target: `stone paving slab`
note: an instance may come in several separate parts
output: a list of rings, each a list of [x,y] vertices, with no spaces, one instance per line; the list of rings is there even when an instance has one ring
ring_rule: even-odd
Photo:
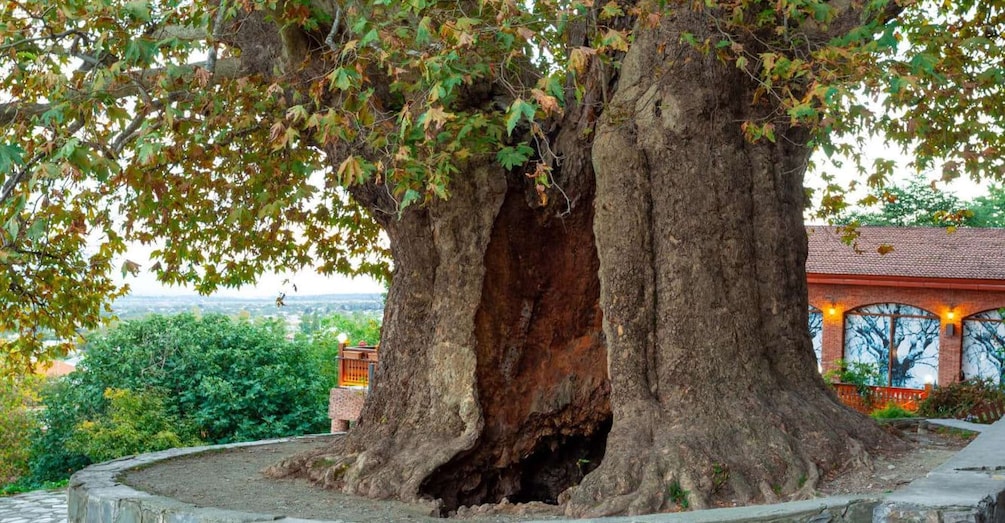
[[[66,490],[55,490],[51,491],[36,491],[8,497],[0,497],[0,523],[66,523],[68,510]]]

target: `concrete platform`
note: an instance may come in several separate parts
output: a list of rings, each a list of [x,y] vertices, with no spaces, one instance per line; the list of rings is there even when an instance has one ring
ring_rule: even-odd
[[[563,521],[607,523],[701,523],[721,521],[742,522],[804,522],[808,523],[843,522],[860,522],[1005,523],[1005,419],[991,425],[975,426],[954,420],[930,420],[931,423],[981,432],[977,438],[943,465],[901,489],[881,497],[859,496],[832,497],[786,503],[680,513]],[[120,483],[117,478],[125,471],[182,455],[236,447],[289,441],[285,439],[188,449],[177,449],[121,459],[91,466],[75,474],[70,481],[68,500],[69,523],[136,523],[155,522],[188,523],[246,523],[264,521],[291,523],[327,523],[321,520],[298,519],[276,514],[256,514],[194,506],[161,496],[138,491]],[[557,520],[549,520],[532,523],[552,523]]]

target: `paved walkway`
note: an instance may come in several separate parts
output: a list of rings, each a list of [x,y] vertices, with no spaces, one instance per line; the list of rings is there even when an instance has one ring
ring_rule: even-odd
[[[8,497],[0,497],[0,523],[67,523],[67,495],[65,490],[41,491],[36,491]]]

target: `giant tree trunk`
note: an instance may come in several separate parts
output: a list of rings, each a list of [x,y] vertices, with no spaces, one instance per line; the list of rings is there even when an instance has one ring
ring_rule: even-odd
[[[690,31],[700,40],[711,35],[701,14],[680,10],[654,30],[641,32],[623,63],[617,92],[599,124],[593,154],[597,180],[595,231],[600,261],[601,300],[608,351],[613,421],[604,462],[569,494],[568,514],[596,516],[617,513],[645,513],[679,507],[703,508],[718,502],[771,501],[812,487],[822,471],[834,470],[887,438],[874,424],[840,405],[819,376],[808,333],[805,267],[807,242],[802,220],[804,198],[803,175],[809,154],[806,131],[779,128],[776,142],[749,143],[741,134],[741,121],[768,122],[774,107],[752,105],[755,83],[743,72],[713,56],[702,56],[679,42],[681,32]]]
[[[776,108],[751,106],[754,83],[740,71],[678,43],[683,30],[704,38],[707,18],[681,9],[655,29],[640,31],[614,82],[608,82],[596,60],[581,104],[569,111],[554,136],[553,148],[563,157],[550,203],[542,207],[524,175],[503,172],[488,160],[471,165],[451,182],[452,198],[397,217],[383,187],[358,187],[353,196],[372,209],[390,237],[395,269],[385,314],[379,371],[359,424],[330,450],[290,460],[273,468],[274,475],[300,473],[325,486],[370,497],[436,501],[439,512],[503,499],[565,501],[568,515],[639,513],[728,502],[768,501],[809,491],[821,474],[868,456],[865,451],[887,442],[884,433],[865,418],[840,405],[818,375],[807,330],[802,174],[809,152],[801,131],[778,129],[778,142],[746,143],[739,123],[768,116]]]
[[[447,513],[458,507],[500,501],[555,501],[560,493],[576,483],[601,460],[610,423],[609,390],[599,308],[598,264],[592,228],[593,175],[588,146],[578,142],[589,135],[570,128],[556,137],[556,150],[569,149],[554,176],[567,197],[542,205],[531,181],[521,173],[508,174],[490,160],[470,165],[451,184],[452,199],[407,211],[398,219],[384,187],[357,188],[353,197],[374,211],[389,235],[395,269],[385,309],[379,369],[358,424],[334,447],[316,455],[300,456],[270,469],[273,475],[304,474],[322,485],[365,496],[413,501],[435,499],[438,512]]]

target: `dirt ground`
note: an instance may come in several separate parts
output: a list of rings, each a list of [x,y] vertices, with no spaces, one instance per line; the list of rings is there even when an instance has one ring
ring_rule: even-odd
[[[125,474],[121,481],[140,490],[166,496],[202,507],[214,507],[311,519],[344,520],[358,522],[433,522],[439,519],[430,516],[432,508],[395,502],[369,500],[318,489],[301,480],[276,480],[263,477],[260,470],[292,454],[326,444],[330,436],[290,442],[199,454],[167,461]],[[876,456],[872,470],[845,471],[825,478],[818,489],[820,496],[859,493],[881,493],[894,490],[935,468],[969,442],[959,431],[940,429],[919,432],[913,427],[902,431],[902,435],[914,444],[910,450],[896,455]],[[561,519],[558,507],[536,503],[528,505],[496,507],[462,511],[468,520],[508,523],[528,519]]]

